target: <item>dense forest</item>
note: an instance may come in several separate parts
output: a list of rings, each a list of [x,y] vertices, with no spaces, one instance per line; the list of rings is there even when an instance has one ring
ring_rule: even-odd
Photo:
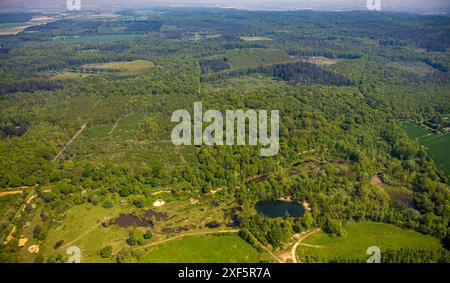
[[[12,195],[1,199],[0,236],[0,262],[31,261],[62,261],[58,245],[51,253],[27,258],[15,238],[8,244],[3,243],[13,227],[44,246],[49,234],[68,221],[67,214],[71,209],[85,205],[106,209],[123,208],[141,209],[156,201],[155,190],[170,190],[167,200],[186,201],[193,198],[225,205],[224,218],[234,220],[224,226],[239,227],[241,237],[259,249],[261,244],[277,251],[292,235],[318,227],[336,237],[345,236],[345,223],[370,221],[387,223],[435,237],[441,241],[444,249],[438,252],[405,249],[388,251],[385,262],[448,262],[450,207],[449,171],[435,162],[423,147],[402,128],[402,121],[413,121],[442,136],[450,129],[450,21],[448,17],[364,12],[253,12],[213,9],[170,9],[143,13],[123,11],[106,20],[90,14],[58,19],[43,25],[29,27],[20,34],[0,37],[0,184],[2,191],[12,191],[25,186],[35,193],[35,204],[27,203],[26,194],[17,200]],[[204,109],[276,109],[280,111],[280,151],[276,157],[259,157],[259,146],[205,146],[178,148],[170,143],[171,115],[177,109],[192,109],[194,101],[202,101]],[[311,205],[302,217],[265,218],[254,210],[255,203],[262,200],[276,200],[281,198]],[[147,239],[133,235],[121,242],[127,246],[142,245]],[[32,17],[26,13],[18,16],[0,15],[0,22]],[[18,218],[16,212],[22,204],[24,209]],[[102,254],[112,255],[109,246]]]

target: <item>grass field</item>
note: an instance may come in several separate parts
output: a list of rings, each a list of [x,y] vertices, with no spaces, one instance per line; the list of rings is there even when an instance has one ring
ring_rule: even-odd
[[[51,78],[51,80],[68,80],[81,79],[89,76],[92,74],[86,74],[74,72],[63,72],[53,75]]]
[[[99,64],[91,64],[85,65],[82,67],[90,69],[91,68],[108,70],[117,71],[121,73],[139,73],[154,67],[154,66],[153,62],[145,60],[135,60],[133,61],[119,62],[115,62]]]
[[[410,121],[407,121],[402,123],[402,124],[408,135],[412,138],[417,139],[420,143],[426,147],[428,153],[442,170],[444,170],[447,176],[450,176],[450,133],[439,135],[433,132],[422,126]]]
[[[336,59],[332,59],[324,57],[316,56],[307,57],[305,61],[313,64],[325,66],[328,65],[332,65],[338,63],[336,62],[340,62]]]
[[[193,203],[189,200],[174,200],[171,193],[155,195],[145,194],[146,204],[145,208],[139,209],[132,205],[133,196],[124,199],[117,196],[110,199],[115,204],[110,208],[105,208],[88,204],[74,206],[68,210],[66,216],[61,223],[56,223],[49,229],[46,239],[40,243],[31,237],[36,224],[42,225],[38,212],[29,227],[23,232],[24,236],[30,239],[29,243],[21,250],[27,263],[34,260],[27,250],[30,244],[40,244],[40,253],[47,259],[53,255],[59,254],[65,257],[66,249],[70,246],[76,246],[80,248],[82,255],[82,262],[115,262],[115,256],[119,251],[128,247],[126,240],[130,231],[136,230],[145,231],[149,229],[154,236],[144,244],[147,244],[178,236],[182,233],[211,232],[215,231],[204,226],[213,221],[221,225],[216,229],[231,229],[225,226],[227,220],[224,215],[223,210],[227,209],[229,204],[221,204],[216,207],[211,205],[209,201],[200,201]],[[139,216],[143,215],[148,208],[167,215],[167,220],[157,221],[154,227],[133,227],[123,228],[114,224],[104,228],[101,223],[109,219],[114,219],[120,215],[132,213]],[[249,254],[248,261],[258,261],[253,252],[257,252],[245,242],[236,236],[238,240],[231,241],[231,246],[237,245],[237,249]],[[113,256],[105,259],[100,257],[99,250],[106,246],[113,246]],[[151,205],[155,199],[164,199],[167,203],[162,207],[157,208]],[[172,261],[174,257],[169,257],[165,260],[160,255],[159,261]],[[65,241],[59,248],[55,248],[55,244],[61,240]],[[233,260],[235,258],[224,256],[223,261]],[[243,255],[235,260],[247,260]],[[173,232],[176,227],[182,232]],[[213,248],[215,244],[211,242],[209,248]],[[159,249],[157,245],[151,249]],[[224,243],[217,241],[218,245]],[[172,242],[165,244],[171,246]],[[120,200],[126,200],[123,204]],[[172,232],[166,232],[166,228]],[[206,248],[209,242],[205,242]],[[206,257],[208,253],[201,255]],[[220,253],[225,253],[223,249]]]
[[[436,70],[432,67],[422,62],[394,62],[390,64],[394,67],[404,71],[416,74],[427,74],[431,73],[435,71]]]
[[[262,255],[240,237],[236,235],[228,236],[192,236],[183,238],[148,250],[143,260],[145,262],[186,263],[190,262],[194,263],[198,262],[229,263],[233,263],[258,262],[262,259]]]
[[[50,17],[44,16],[39,16],[33,17],[24,15],[23,18],[17,21],[11,22],[0,22],[0,35],[6,35],[15,34],[19,32],[22,32],[26,27],[42,24],[52,20]]]
[[[271,41],[271,39],[266,37],[254,36],[241,36],[243,37],[239,37],[244,41],[248,42],[261,41]]]
[[[33,24],[26,22],[24,23],[8,23],[0,24],[0,36],[3,35],[12,35],[22,31],[27,27]]]
[[[311,236],[304,241],[299,247],[297,251],[299,258],[304,259],[306,257],[312,258],[314,262],[328,262],[338,258],[348,260],[360,259],[364,260],[369,257],[366,253],[368,247],[373,246],[377,246],[381,249],[381,253],[389,249],[394,250],[405,248],[429,250],[438,250],[441,246],[439,240],[430,236],[426,236],[414,231],[402,229],[392,225],[375,223],[354,223],[344,226],[348,233],[343,237],[334,237],[322,232]]]
[[[120,228],[119,226],[113,225],[107,228],[101,226],[101,222],[116,217],[122,209],[119,205],[112,208],[106,209],[102,207],[96,207],[86,204],[87,205],[75,206],[69,210],[63,224],[57,226],[49,231],[47,237],[40,247],[41,253],[46,259],[53,254],[57,253],[64,255],[67,248],[72,245],[79,247],[82,253],[82,262],[95,262],[102,261],[98,254],[99,250],[105,246],[111,245],[115,252],[126,246],[125,240],[128,234],[128,231]],[[55,243],[60,240],[64,240],[64,244],[58,249],[54,248]]]

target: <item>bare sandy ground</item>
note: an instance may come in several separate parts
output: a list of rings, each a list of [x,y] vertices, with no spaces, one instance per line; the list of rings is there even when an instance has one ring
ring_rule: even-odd
[[[370,184],[371,184],[378,187],[383,188],[383,182],[379,176],[377,175],[375,175],[370,178]]]
[[[292,260],[294,263],[298,263],[297,259],[296,252],[298,245],[300,245],[302,241],[309,237],[310,236],[317,233],[321,231],[321,229],[320,228],[316,228],[306,233],[299,238],[299,239],[292,248],[291,252],[291,256]]]
[[[21,247],[26,246],[24,245],[28,242],[28,238],[23,237],[19,239],[18,246]]]
[[[4,243],[5,245],[9,243],[14,237],[13,238],[13,234],[16,230],[16,226],[14,224],[13,228],[7,237],[5,242]]]
[[[0,192],[0,197],[8,196],[9,195],[21,194],[24,192],[21,190],[17,191],[12,191]]]

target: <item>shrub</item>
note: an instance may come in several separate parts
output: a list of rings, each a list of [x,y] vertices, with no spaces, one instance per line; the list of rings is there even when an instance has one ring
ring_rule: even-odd
[[[103,248],[100,251],[100,256],[103,258],[110,258],[112,254],[113,249],[112,246],[107,246]]]

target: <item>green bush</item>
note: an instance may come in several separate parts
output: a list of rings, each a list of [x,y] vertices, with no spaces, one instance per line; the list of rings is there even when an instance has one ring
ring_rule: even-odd
[[[100,256],[103,258],[110,258],[112,254],[113,249],[112,246],[107,246],[103,248],[100,251]]]

